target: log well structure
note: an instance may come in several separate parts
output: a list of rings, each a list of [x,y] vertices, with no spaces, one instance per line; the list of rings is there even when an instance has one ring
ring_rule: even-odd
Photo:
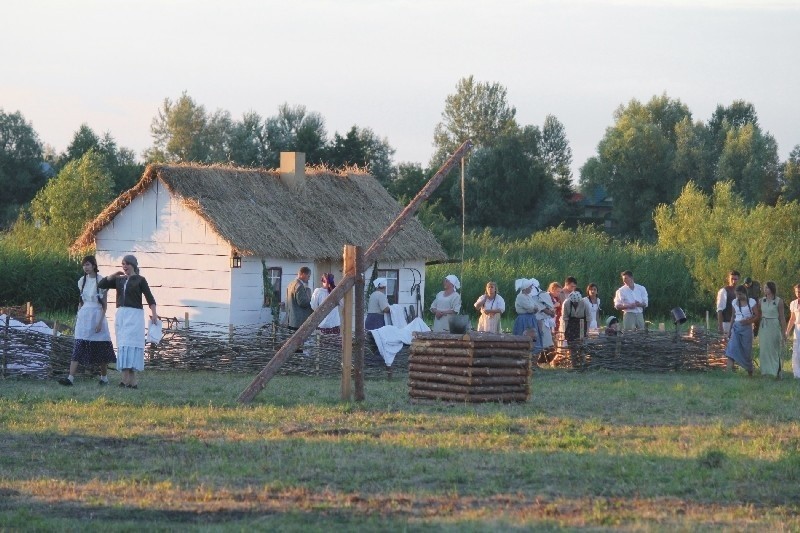
[[[530,337],[478,332],[469,332],[463,335],[444,333],[416,333],[412,342],[409,358],[409,393],[412,400],[438,400],[456,402],[526,402],[530,396],[531,360],[532,341]]]

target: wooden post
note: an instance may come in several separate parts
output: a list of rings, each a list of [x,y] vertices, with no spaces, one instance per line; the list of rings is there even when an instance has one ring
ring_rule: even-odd
[[[184,327],[185,329],[189,329],[189,313],[187,312],[185,312],[185,318]]]
[[[56,351],[56,340],[58,329],[58,323],[57,319],[54,323],[52,330],[51,346],[50,351],[50,368],[51,376],[53,369]]]
[[[2,377],[5,378],[7,370],[7,356],[9,349],[9,337],[10,321],[10,317],[7,313],[5,317],[3,348],[2,369]]]
[[[351,378],[352,370],[353,324],[353,290],[348,290],[345,294],[343,299],[344,303],[344,314],[342,338],[342,364],[341,397],[342,401],[350,401],[352,396]],[[357,247],[352,245],[345,245],[343,252],[343,275],[355,277],[356,267],[356,253]]]
[[[354,293],[355,329],[354,334],[355,340],[353,348],[354,377],[355,385],[355,401],[364,401],[365,397],[364,384],[364,360],[365,338],[365,326],[364,322],[365,312],[365,283],[363,253],[361,247],[356,247],[355,256],[355,274]]]
[[[265,387],[267,382],[275,375],[281,366],[316,328],[355,284],[355,275],[344,276],[341,282],[283,345],[252,382],[240,395],[237,401],[241,403],[248,403]],[[464,142],[384,231],[372,244],[365,254],[363,260],[363,265],[370,265],[381,255],[393,236],[402,229],[405,224],[417,211],[421,203],[427,200],[444,179],[449,172],[472,147],[470,140]]]
[[[231,344],[233,342],[234,334],[235,329],[233,324],[229,324],[229,344]]]

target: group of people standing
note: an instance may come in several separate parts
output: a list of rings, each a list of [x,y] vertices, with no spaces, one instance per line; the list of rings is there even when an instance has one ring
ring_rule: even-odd
[[[75,339],[68,376],[59,380],[62,385],[73,386],[78,364],[100,367],[100,386],[108,385],[107,365],[114,362],[123,375],[118,386],[137,390],[139,382],[135,372],[144,370],[145,324],[142,297],[147,301],[151,314],[150,321],[155,325],[159,320],[155,300],[146,279],[139,274],[138,262],[135,256],[126,254],[121,263],[122,270],[106,277],[100,276],[96,258],[91,255],[84,257],[82,264],[84,274],[78,281],[80,296],[75,328]],[[116,289],[115,329],[118,353],[114,352],[106,317],[108,289]]]
[[[757,335],[759,339],[759,358],[761,374],[779,378],[782,371],[782,354],[788,338],[794,331],[794,343],[792,349],[792,364],[794,377],[800,378],[800,283],[793,286],[795,298],[789,305],[790,317],[787,323],[785,312],[785,302],[778,296],[776,282],[770,281],[765,282],[762,295],[759,283],[747,278],[739,285],[740,275],[738,271],[733,270],[728,273],[727,284],[718,291],[716,303],[718,330],[728,338],[726,349],[727,369],[732,370],[734,365],[738,365],[752,375],[754,370],[753,359],[753,342]]]

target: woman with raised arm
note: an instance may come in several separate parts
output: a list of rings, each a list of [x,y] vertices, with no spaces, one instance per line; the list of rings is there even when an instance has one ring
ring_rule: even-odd
[[[125,255],[121,263],[122,270],[100,280],[97,285],[102,289],[116,288],[116,306],[115,325],[117,345],[117,369],[122,371],[122,380],[119,387],[138,389],[138,380],[135,372],[144,370],[145,326],[142,297],[146,298],[151,314],[150,321],[155,325],[159,319],[156,308],[156,303],[146,279],[139,274],[138,261],[134,255]]]

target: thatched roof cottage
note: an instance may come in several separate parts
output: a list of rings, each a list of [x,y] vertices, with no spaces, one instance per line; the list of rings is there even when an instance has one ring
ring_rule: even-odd
[[[330,271],[341,280],[343,245],[352,244],[368,247],[400,211],[401,207],[373,177],[361,170],[337,171],[321,168],[306,168],[304,153],[283,153],[279,170],[247,169],[226,166],[174,165],[149,165],[138,184],[115,200],[89,224],[71,248],[76,252],[94,246],[102,274],[118,271],[122,256],[133,252],[158,301],[159,315],[182,318],[187,311],[192,320],[224,325],[252,324],[272,320],[268,307],[275,299],[285,300],[285,289],[302,265],[312,268],[312,286],[319,286],[320,274]],[[413,284],[420,283],[424,295],[425,261],[446,259],[446,255],[432,234],[414,219],[391,241],[378,264],[379,274],[389,278],[394,303],[414,304]]]

